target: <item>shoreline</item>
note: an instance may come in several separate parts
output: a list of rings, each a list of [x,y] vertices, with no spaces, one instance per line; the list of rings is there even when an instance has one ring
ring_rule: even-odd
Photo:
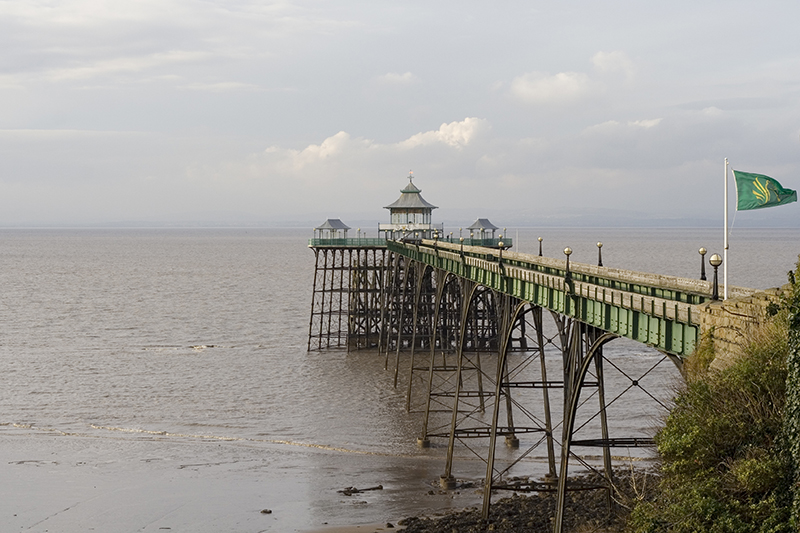
[[[311,529],[300,530],[298,533],[381,533],[405,530],[405,526],[400,526],[394,521],[386,522],[372,523],[357,525],[335,526],[324,526]],[[393,527],[388,527],[388,524],[392,524]]]

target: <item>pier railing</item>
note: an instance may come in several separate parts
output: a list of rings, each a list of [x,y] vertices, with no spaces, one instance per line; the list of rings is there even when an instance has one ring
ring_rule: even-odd
[[[684,357],[692,353],[699,338],[700,327],[697,306],[711,299],[711,282],[602,267],[572,262],[567,270],[566,261],[482,247],[464,246],[426,239],[418,242],[389,241],[388,250],[470,280],[495,290],[535,304],[601,329],[654,347],[663,352]],[[752,290],[730,287],[733,293],[751,294]]]
[[[387,240],[384,238],[375,238],[358,237],[354,238],[310,238],[308,245],[310,247],[386,247]],[[513,240],[510,238],[464,238],[463,246],[476,246],[488,248],[499,248],[501,242],[504,249],[512,248]],[[461,244],[459,238],[449,236],[435,241],[442,243]],[[400,240],[404,242],[422,242],[422,240],[410,237]]]
[[[386,247],[386,238],[369,238],[363,237],[361,238],[315,238],[309,239],[308,247],[382,247]]]

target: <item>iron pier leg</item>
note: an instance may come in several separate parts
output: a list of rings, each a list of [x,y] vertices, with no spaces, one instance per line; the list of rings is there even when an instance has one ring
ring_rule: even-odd
[[[552,418],[550,406],[549,393],[545,355],[545,347],[543,331],[542,308],[537,306],[533,308],[531,312],[533,316],[534,326],[537,332],[537,341],[539,353],[541,373],[543,385],[543,406],[545,413],[545,426],[549,468],[548,477],[553,480],[557,477],[556,470]]]
[[[403,291],[401,300],[398,330],[394,376],[394,388],[397,388],[399,370],[400,352],[402,344],[403,323],[405,310],[407,303],[407,290],[409,283],[408,278],[412,268],[411,263],[406,263],[405,268],[405,273],[403,281]]]
[[[402,256],[390,252],[391,273],[387,282],[387,297],[389,305],[387,323],[384,324],[385,334],[385,361],[384,370],[388,370],[389,356],[389,351],[391,347],[391,336],[393,327],[397,326],[399,331],[398,322],[399,318],[397,310],[399,299],[399,289],[398,285],[400,277],[398,274],[400,262]]]
[[[482,513],[482,519],[488,519],[491,502],[491,492],[493,484],[495,452],[499,420],[501,397],[505,383],[506,387],[505,393],[506,397],[507,419],[508,428],[512,433],[506,437],[507,445],[510,436],[516,440],[513,436],[513,423],[511,407],[510,390],[507,386],[508,382],[507,358],[514,321],[511,317],[517,315],[517,310],[512,310],[512,298],[507,295],[497,295],[497,300],[501,303],[500,316],[498,327],[499,339],[498,361],[495,392],[490,433],[486,475],[484,482],[484,493]]]
[[[440,485],[445,489],[454,489],[456,485],[455,479],[452,475],[452,469],[455,441],[455,435],[457,423],[459,399],[461,388],[461,379],[463,352],[460,345],[457,355],[456,383],[454,397],[450,433],[448,443],[447,457],[444,475],[440,478]]]
[[[603,451],[604,476],[610,487],[613,482],[613,473],[610,448],[608,443],[609,439],[609,434],[606,405],[604,390],[603,359],[603,351],[601,345],[597,350],[594,357],[596,374],[598,382],[598,395],[600,412],[601,430],[601,435],[604,442]],[[608,508],[611,509],[612,501],[610,491],[607,491],[607,500]],[[593,337],[598,333],[595,329]]]
[[[315,312],[315,306],[317,298],[317,280],[319,268],[319,249],[314,247],[315,259],[315,266],[312,290],[312,294],[311,311],[309,321],[308,343],[307,350],[310,351],[311,349],[312,331]]]

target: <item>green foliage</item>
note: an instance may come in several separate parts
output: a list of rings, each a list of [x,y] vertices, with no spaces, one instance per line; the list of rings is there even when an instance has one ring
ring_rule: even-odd
[[[713,339],[713,327],[712,330],[704,334],[701,338],[694,352],[689,358],[684,361],[684,372],[690,376],[694,376],[706,373],[715,357]]]
[[[786,438],[783,416],[786,405],[789,312],[781,309],[767,325],[752,333],[752,337],[730,366],[721,370],[708,370],[710,348],[701,342],[693,361],[686,369],[686,387],[675,397],[675,405],[656,439],[662,459],[662,479],[656,499],[637,505],[628,523],[629,531],[644,533],[749,533],[753,532],[786,533],[797,530],[790,523],[792,473],[789,454],[785,453],[787,441],[796,447],[798,439]]]
[[[800,527],[800,284],[796,278],[795,273],[790,271],[788,274],[790,289],[783,302],[783,306],[786,310],[789,331],[788,338],[787,386],[784,430],[792,474],[791,478],[793,494],[792,515],[792,523]],[[797,268],[796,272],[800,272],[800,257],[798,257]]]

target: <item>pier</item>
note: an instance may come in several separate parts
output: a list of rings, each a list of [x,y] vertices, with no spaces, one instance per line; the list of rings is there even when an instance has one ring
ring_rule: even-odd
[[[558,502],[553,530],[561,533],[567,492],[574,490],[610,490],[613,485],[613,449],[654,446],[652,439],[634,435],[615,435],[610,432],[608,405],[626,400],[624,394],[635,389],[658,402],[644,387],[641,375],[624,374],[629,383],[621,394],[608,396],[604,367],[616,364],[604,357],[603,347],[614,339],[626,338],[656,350],[663,357],[655,364],[682,366],[704,337],[723,343],[733,343],[747,326],[765,319],[767,304],[778,295],[728,286],[729,301],[718,301],[718,280],[690,279],[604,267],[598,242],[598,264],[571,263],[569,247],[561,259],[513,252],[511,239],[490,229],[485,218],[479,235],[454,236],[431,224],[432,205],[421,199],[420,190],[410,181],[398,201],[388,207],[392,212],[392,223],[380,225],[381,238],[347,237],[348,226],[336,220],[327,220],[308,243],[316,259],[309,332],[309,351],[334,348],[373,349],[384,359],[394,386],[406,388],[406,410],[420,412],[419,446],[429,446],[433,438],[448,447],[440,483],[443,489],[456,489],[455,448],[462,444],[485,460],[483,516],[488,516],[493,491],[556,492]],[[547,457],[547,475],[535,480],[509,475],[510,469],[532,453]],[[571,463],[597,471],[605,482],[588,486],[568,478]],[[601,466],[588,465],[574,449],[598,449]],[[500,445],[519,452],[497,454]],[[400,208],[418,211],[413,216],[395,211]],[[477,438],[485,445],[471,448]]]

